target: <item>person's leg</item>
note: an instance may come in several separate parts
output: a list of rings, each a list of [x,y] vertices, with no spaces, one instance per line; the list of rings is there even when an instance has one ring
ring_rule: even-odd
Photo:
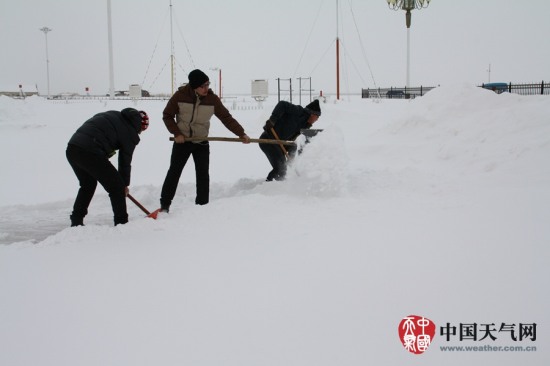
[[[161,192],[160,205],[161,203],[161,209],[168,211],[176,192],[179,181],[184,167],[191,154],[191,151],[193,144],[189,142],[181,144],[174,143],[173,145],[169,169],[166,176]]]
[[[127,210],[125,189],[126,185],[122,177],[118,171],[107,159],[97,160],[96,172],[98,181],[108,193],[111,203],[114,216],[114,225],[123,224],[128,223],[128,215]]]
[[[125,193],[125,184],[123,179],[115,167],[111,164],[107,158],[83,150],[73,146],[69,146],[67,150],[67,157],[80,182],[80,189],[76,199],[71,217],[72,225],[82,225],[82,219],[87,214],[87,210],[95,191],[98,181],[108,193],[110,198],[113,212],[115,225],[128,222],[128,218]]]
[[[67,147],[67,159],[75,172],[80,184],[80,188],[76,198],[71,217],[71,222],[72,226],[83,225],[83,218],[86,216],[88,207],[94,194],[98,182],[102,185],[109,195],[114,216],[114,225],[128,223],[128,218],[125,193],[125,182],[115,167],[110,162],[107,158],[96,155],[73,146]]]
[[[209,201],[209,163],[210,151],[208,142],[203,144],[198,144],[194,149],[193,154],[193,158],[195,166],[196,176],[196,196],[195,203],[199,205],[206,205]]]
[[[87,215],[89,205],[94,195],[97,184],[97,180],[91,175],[80,167],[87,165],[87,160],[86,155],[80,150],[69,145],[66,152],[67,159],[73,170],[79,182],[80,187],[73,205],[73,210],[70,216],[71,226],[82,226],[84,217]]]
[[[278,145],[270,144],[260,144],[260,148],[265,154],[273,169],[268,175],[266,179],[268,182],[274,179],[279,180],[285,177],[286,171],[286,160],[284,155],[282,151]]]

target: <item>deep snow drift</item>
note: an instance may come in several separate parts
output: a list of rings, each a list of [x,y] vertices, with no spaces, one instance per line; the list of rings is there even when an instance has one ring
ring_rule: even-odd
[[[64,155],[67,140],[76,128],[94,113],[131,106],[148,111],[153,120],[134,155],[131,193],[151,210],[156,209],[172,146],[160,117],[165,101],[104,101],[54,102],[32,97],[24,101],[0,97],[0,165],[3,170],[0,191],[0,309],[0,365],[388,365],[411,364],[434,365],[545,365],[550,359],[546,336],[550,318],[547,280],[550,276],[550,163],[550,97],[500,94],[464,85],[438,88],[416,100],[364,100],[349,98],[322,104],[323,115],[315,127],[325,129],[304,148],[285,182],[263,182],[270,166],[256,144],[211,142],[211,204],[197,207],[194,203],[194,168],[191,160],[184,171],[171,213],[156,220],[144,218],[140,210],[129,201],[130,224],[114,228],[107,194],[99,186],[83,228],[68,228],[71,207],[78,186]],[[537,323],[538,340],[513,341],[507,333],[496,333],[496,341],[447,341],[437,332],[430,348],[422,356],[408,353],[399,342],[397,328],[403,317],[412,314],[429,317],[437,326],[466,324]],[[241,99],[225,101],[251,137],[257,137],[275,102],[269,99],[263,106]],[[441,346],[537,346],[537,352],[443,352]],[[211,136],[232,136],[215,117],[212,122]]]

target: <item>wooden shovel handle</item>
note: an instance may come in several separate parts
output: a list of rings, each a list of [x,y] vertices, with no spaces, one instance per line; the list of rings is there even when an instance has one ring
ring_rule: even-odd
[[[195,142],[202,141],[212,141],[233,142],[243,142],[244,140],[239,138],[219,137],[185,137],[185,141]],[[297,144],[293,141],[278,140],[270,139],[252,139],[251,137],[250,141],[251,143],[270,144],[274,144],[295,146]],[[174,141],[174,137],[170,137],[170,141]]]
[[[127,197],[147,215],[151,215],[151,213],[142,205],[130,194],[128,193]]]

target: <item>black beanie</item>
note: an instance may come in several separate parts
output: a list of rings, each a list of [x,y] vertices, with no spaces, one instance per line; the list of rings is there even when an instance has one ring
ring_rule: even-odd
[[[321,112],[319,102],[317,99],[312,102],[308,104],[305,108],[306,110],[312,114],[319,116],[321,116]]]
[[[199,87],[210,80],[209,79],[208,77],[205,73],[198,69],[191,71],[188,76],[189,82],[189,83],[192,89],[195,89]]]

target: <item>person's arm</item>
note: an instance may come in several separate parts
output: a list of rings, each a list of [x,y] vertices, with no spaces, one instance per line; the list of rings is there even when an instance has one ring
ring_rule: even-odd
[[[118,170],[127,188],[130,185],[131,175],[131,165],[133,154],[135,147],[133,148],[122,148],[119,150],[118,165]]]
[[[173,134],[176,139],[180,135],[183,139],[183,135],[179,129],[177,125],[176,118],[175,118],[179,110],[177,99],[178,92],[176,92],[170,99],[167,104],[163,112],[163,121],[168,131]]]

